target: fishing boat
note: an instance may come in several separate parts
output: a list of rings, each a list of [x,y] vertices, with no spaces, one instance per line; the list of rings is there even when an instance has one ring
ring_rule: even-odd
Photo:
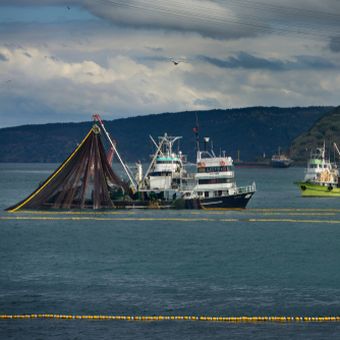
[[[193,201],[198,200],[201,209],[241,208],[245,208],[248,202],[256,191],[256,185],[254,181],[251,185],[241,187],[237,186],[235,179],[235,172],[232,158],[225,155],[216,156],[213,149],[207,151],[207,146],[209,141],[209,137],[205,137],[204,142],[205,146],[203,152],[197,147],[196,173],[194,175],[194,185],[186,192],[184,197],[186,200]]]
[[[340,197],[340,186],[339,171],[336,163],[332,163],[329,158],[326,157],[326,153],[325,142],[322,147],[317,148],[311,151],[310,157],[307,163],[307,167],[305,171],[305,176],[303,181],[297,183],[301,189],[301,193],[303,197]],[[334,149],[340,154],[337,145],[333,142]]]
[[[174,146],[182,137],[165,134],[159,137],[157,143],[151,135],[150,138],[156,148],[151,157],[151,161],[145,173],[140,162],[136,163],[135,174],[123,160],[114,142],[105,127],[99,115],[94,115],[95,124],[83,140],[63,163],[29,196],[17,204],[7,209],[10,213],[25,209],[39,210],[44,209],[214,209],[245,208],[248,202],[256,191],[256,183],[243,187],[237,186],[235,180],[233,160],[225,155],[216,156],[213,150],[207,151],[208,138],[206,136],[204,151],[200,151],[200,143],[198,133],[196,133],[196,162],[195,171],[189,171],[185,168],[186,156],[177,148],[177,152]],[[111,168],[111,162],[114,155],[118,160],[128,180],[124,180]],[[106,153],[100,136],[105,136],[110,145],[110,151]]]
[[[186,156],[179,149],[176,153],[174,146],[183,138],[180,136],[171,136],[166,133],[163,136],[159,136],[157,141],[151,136],[149,136],[155,147],[155,151],[151,156],[151,161],[144,175],[141,163],[137,164],[136,181],[134,185],[135,189],[135,193],[132,200],[112,201],[116,208],[155,208],[166,209],[178,207],[187,208],[185,204],[179,204],[179,200],[183,199],[183,186],[188,184],[192,180],[192,176],[186,171],[184,164],[186,161]]]
[[[275,168],[287,168],[291,166],[293,162],[293,161],[286,156],[286,155],[281,153],[281,148],[279,146],[278,150],[278,153],[273,155],[271,159],[271,166]]]

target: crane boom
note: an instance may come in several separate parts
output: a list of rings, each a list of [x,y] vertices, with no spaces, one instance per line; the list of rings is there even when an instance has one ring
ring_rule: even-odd
[[[339,156],[340,156],[340,152],[338,147],[336,143],[334,142],[333,141],[333,145]]]
[[[130,181],[132,186],[135,191],[137,191],[137,185],[132,175],[131,176],[131,172],[127,165],[124,163],[117,149],[105,127],[101,118],[99,114],[94,114],[93,117],[93,119],[99,123],[107,138],[116,155]]]
[[[154,142],[157,147],[157,149],[148,168],[143,178],[143,183],[144,183],[154,163],[155,162],[158,155],[161,151],[162,146],[164,142],[163,138],[162,141],[161,141],[158,146],[157,144],[154,140],[150,134],[151,141],[152,140]]]

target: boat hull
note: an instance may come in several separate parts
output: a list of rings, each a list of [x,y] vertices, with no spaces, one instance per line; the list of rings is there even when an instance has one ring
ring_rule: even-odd
[[[291,166],[292,165],[292,161],[290,160],[272,160],[271,162],[271,166],[274,168],[287,168]]]
[[[301,195],[304,197],[340,197],[340,188],[338,187],[334,187],[325,185],[321,185],[312,183],[304,182],[301,182],[297,183],[299,186],[301,191]]]
[[[140,200],[132,201],[126,201],[122,200],[118,201],[113,201],[113,208],[116,209],[202,209],[206,210],[213,209],[244,209],[255,192],[245,192],[247,193],[242,193],[228,196],[224,196],[211,198],[205,198],[199,199],[195,198],[191,199],[179,199],[172,201],[144,201]]]
[[[245,193],[228,196],[202,199],[200,201],[201,209],[207,210],[208,209],[244,209],[253,195],[255,193],[253,192],[247,192],[249,193]]]
[[[236,161],[233,163],[235,167],[240,168],[267,168],[271,167],[271,164],[268,162],[257,162],[255,161],[253,162]]]

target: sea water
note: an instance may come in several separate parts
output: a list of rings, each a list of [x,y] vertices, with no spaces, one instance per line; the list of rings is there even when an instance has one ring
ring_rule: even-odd
[[[275,169],[237,169],[237,179],[240,186],[256,181],[257,191],[245,211],[119,211],[100,213],[89,212],[85,214],[5,213],[3,209],[23,199],[56,168],[56,164],[0,164],[0,290],[0,314],[40,313],[94,315],[142,315],[281,316],[319,316],[340,314],[340,198],[302,198],[294,182],[303,178],[303,168]],[[229,339],[333,339],[340,336],[340,323],[236,324],[184,321],[137,322],[119,321],[60,320],[0,320],[0,338],[23,339]]]

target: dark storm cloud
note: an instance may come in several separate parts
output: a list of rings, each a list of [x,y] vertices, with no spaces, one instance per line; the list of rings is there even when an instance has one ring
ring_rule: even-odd
[[[304,69],[331,69],[336,68],[336,65],[323,58],[319,57],[303,56],[296,56],[294,61],[284,61],[276,59],[268,59],[254,56],[245,52],[239,52],[236,56],[232,56],[226,59],[219,59],[206,56],[200,56],[199,59],[206,62],[221,68],[228,68],[259,69],[273,71],[303,70]]]
[[[239,52],[236,56],[232,56],[226,59],[219,59],[206,56],[200,56],[199,59],[221,68],[237,68],[256,69],[283,70],[284,62],[277,60],[271,60],[263,58],[256,57],[252,55],[245,52]]]
[[[313,56],[296,56],[296,62],[287,62],[286,65],[287,69],[312,69],[316,70],[329,69],[334,69],[338,68],[338,66],[326,59],[321,57]]]
[[[115,25],[134,28],[170,30],[181,32],[195,32],[205,37],[211,37],[217,39],[238,39],[244,37],[254,37],[275,32],[285,35],[289,34],[323,38],[334,35],[334,31],[337,29],[340,11],[340,2],[336,0],[323,0],[321,5],[319,0],[301,0],[297,2],[293,0],[285,0],[277,3],[271,0],[253,1],[248,0],[242,1],[231,0],[227,1],[213,0],[187,0],[183,2],[168,0],[160,0],[156,1],[146,0],[50,0],[1,0],[0,5],[16,6],[64,6],[69,9],[82,8],[98,18],[104,19]]]
[[[336,52],[336,53],[340,52],[340,36],[336,36],[338,37],[332,37],[330,41],[329,47],[332,52]]]
[[[47,0],[43,1],[35,0],[2,0],[0,5],[15,6],[44,6],[55,5],[64,6],[72,9],[77,7],[85,9],[93,15],[101,19],[103,19],[117,26],[128,27],[134,29],[158,30],[182,32],[194,32],[206,37],[211,37],[217,39],[236,39],[244,37],[254,37],[258,35],[260,31],[271,32],[271,27],[266,23],[261,21],[260,28],[253,24],[242,24],[237,15],[225,5],[215,1],[205,0],[191,0],[181,3],[170,1],[160,0],[155,3],[147,1],[136,0],[114,1],[71,0],[67,1],[61,0]]]
[[[258,105],[338,105],[338,95],[340,88],[338,73],[340,62],[332,51],[338,52],[337,42],[340,38],[333,38],[330,46],[327,36],[340,37],[335,31],[337,24],[333,24],[333,32],[322,39],[305,39],[305,35],[288,35],[280,32],[279,27],[290,30],[300,24],[304,26],[301,30],[306,31],[306,19],[315,33],[315,22],[322,28],[326,20],[326,15],[315,16],[316,9],[326,12],[339,13],[339,0],[281,0],[188,0],[181,2],[177,0],[64,0],[0,0],[0,73],[4,76],[0,94],[0,118],[6,116],[6,121],[0,121],[0,126],[21,123],[46,121],[88,118],[88,112],[105,112],[113,118],[138,114],[204,109],[222,107],[238,107]],[[174,66],[170,58],[184,61],[178,66]],[[6,19],[6,11],[12,15],[12,22]],[[6,4],[11,6],[7,8],[1,7]],[[45,15],[44,20],[36,19]],[[248,39],[235,39],[242,36]],[[281,11],[283,5],[288,9]]]
[[[0,6],[43,6],[62,5],[66,5],[71,3],[75,4],[76,3],[80,5],[81,1],[72,0],[66,1],[68,0],[1,0],[0,2]]]

